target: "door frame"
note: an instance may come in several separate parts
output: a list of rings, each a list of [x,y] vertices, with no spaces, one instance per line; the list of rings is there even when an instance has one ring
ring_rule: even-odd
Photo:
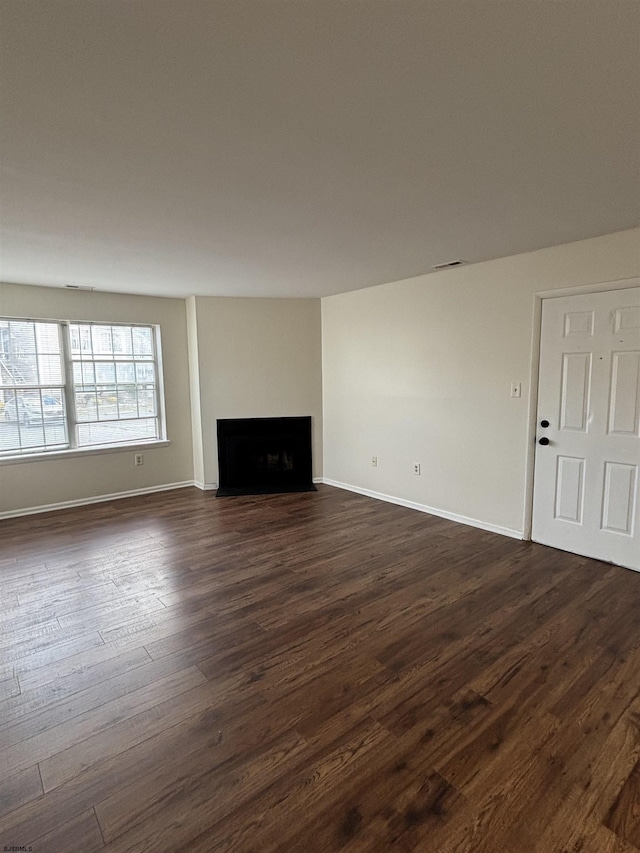
[[[628,278],[534,292],[533,321],[530,367],[527,441],[526,456],[525,492],[523,527],[522,540],[532,540],[534,475],[536,444],[538,391],[541,341],[541,333],[543,300],[548,299],[594,293],[628,289],[640,286],[640,277],[635,276]]]

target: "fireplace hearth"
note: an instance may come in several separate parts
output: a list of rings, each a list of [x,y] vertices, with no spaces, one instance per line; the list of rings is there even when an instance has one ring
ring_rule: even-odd
[[[295,417],[232,419],[218,419],[217,425],[219,480],[218,496],[248,495],[315,490],[312,479],[311,417]]]

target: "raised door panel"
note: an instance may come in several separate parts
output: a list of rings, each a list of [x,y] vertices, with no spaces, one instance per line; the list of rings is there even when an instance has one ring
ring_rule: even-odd
[[[582,524],[583,516],[585,460],[580,458],[564,456],[558,456],[556,475],[555,518],[567,522],[575,524]]]
[[[638,466],[634,465],[615,462],[606,462],[604,468],[604,481],[602,511],[602,529],[614,533],[633,537]]]
[[[591,381],[591,373],[592,357],[591,353],[563,353],[562,378],[560,402],[560,429],[583,432],[587,431]]]
[[[613,352],[610,388],[610,400],[608,430],[610,434],[634,436],[640,435],[640,351],[635,351]]]

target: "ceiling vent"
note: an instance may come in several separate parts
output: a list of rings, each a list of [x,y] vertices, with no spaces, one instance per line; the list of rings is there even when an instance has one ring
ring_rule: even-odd
[[[460,266],[464,265],[468,263],[468,261],[460,259],[457,259],[452,261],[439,264],[433,266],[432,269],[437,271]]]

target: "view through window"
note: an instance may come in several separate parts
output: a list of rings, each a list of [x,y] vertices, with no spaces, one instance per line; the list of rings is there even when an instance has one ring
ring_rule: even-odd
[[[151,326],[135,326],[115,324],[69,323],[0,319],[0,456],[132,443],[162,438],[158,399],[158,367],[156,329]]]

